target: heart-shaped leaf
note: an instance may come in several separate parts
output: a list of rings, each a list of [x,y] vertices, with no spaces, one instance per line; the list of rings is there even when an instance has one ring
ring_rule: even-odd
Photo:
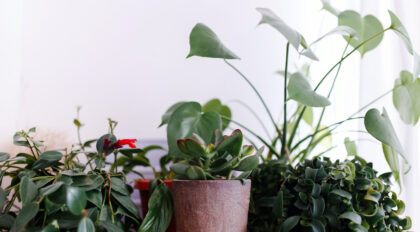
[[[401,38],[410,54],[414,54],[413,53],[412,43],[407,31],[403,24],[401,22],[399,18],[390,10],[388,10],[388,12],[390,16],[391,21],[391,25],[390,28]]]
[[[181,139],[190,138],[193,132],[194,133],[200,136],[206,143],[206,144],[210,144],[213,137],[214,131],[222,128],[222,122],[219,114],[215,112],[209,112],[203,113],[201,110],[201,104],[194,102],[189,102],[176,109],[168,123],[167,130],[167,135],[168,145],[169,149],[168,154],[172,156],[176,156],[185,157],[179,150],[177,144],[177,140]]]
[[[393,102],[395,107],[398,111],[402,120],[406,123],[415,125],[418,121],[420,116],[420,77],[414,80],[413,76],[410,72],[406,71],[400,71],[400,77],[397,79],[395,81],[393,93]]]
[[[341,12],[338,16],[338,24],[341,26],[347,26],[352,28],[358,33],[359,37],[358,39],[352,38],[349,44],[353,47],[357,46],[368,39],[383,31],[383,27],[381,23],[375,16],[371,15],[367,15],[362,18],[360,14],[356,12],[351,10]],[[383,34],[382,34],[371,40],[359,48],[358,49],[362,57],[367,52],[373,49],[379,45],[383,38]],[[348,41],[348,36],[343,37]]]
[[[313,91],[311,86],[307,79],[306,79],[301,72],[297,72],[292,74],[287,89],[288,89],[289,97],[294,100],[298,101],[298,102],[307,106],[316,107],[323,107],[327,106],[331,104],[328,98],[322,96]]]
[[[404,156],[404,151],[394,129],[391,122],[385,109],[384,108],[382,114],[376,109],[370,109],[366,114],[364,119],[364,123],[367,131],[375,138],[385,144],[392,147],[396,151],[401,155]]]
[[[187,58],[194,56],[198,56],[211,58],[234,59],[240,59],[235,54],[222,44],[217,35],[208,27],[201,23],[195,25],[190,34],[190,51]]]
[[[182,105],[186,103],[187,102],[181,101],[183,102],[178,102],[173,105],[166,111],[162,117],[162,120],[160,125],[158,126],[160,127],[168,123],[170,118],[175,110]]]
[[[313,60],[319,60],[316,56],[311,50],[304,38],[300,33],[293,29],[289,26],[279,17],[271,10],[267,8],[256,8],[257,11],[262,14],[262,18],[258,25],[267,24],[271,26],[283,35],[292,46],[298,51],[301,45],[304,50],[299,53]]]
[[[223,116],[222,121],[223,124],[222,129],[225,130],[228,126],[230,122],[231,116],[232,116],[230,108],[226,105],[222,104],[220,100],[218,99],[212,99],[203,105],[202,110],[204,112],[208,112],[213,111],[218,113]]]
[[[340,13],[340,11],[332,6],[330,2],[330,0],[321,0],[323,7],[321,8],[327,11],[336,16],[338,16]]]

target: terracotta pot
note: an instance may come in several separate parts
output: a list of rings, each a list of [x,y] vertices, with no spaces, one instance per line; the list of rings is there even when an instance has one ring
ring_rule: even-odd
[[[173,187],[174,210],[176,222],[176,228],[177,232],[246,232],[247,228],[248,208],[249,208],[251,181],[247,179],[244,186],[240,180],[212,180],[208,181],[184,180],[173,180]]]
[[[149,179],[138,179],[140,180],[136,180],[135,186],[134,188],[140,191],[141,205],[142,209],[141,210],[141,214],[142,218],[144,218],[148,211],[148,204],[150,197],[150,193],[149,184],[151,180]],[[175,227],[175,222],[174,218],[173,218],[170,225],[167,230],[167,232],[176,232]],[[173,180],[164,180],[164,182],[171,190],[172,188]]]

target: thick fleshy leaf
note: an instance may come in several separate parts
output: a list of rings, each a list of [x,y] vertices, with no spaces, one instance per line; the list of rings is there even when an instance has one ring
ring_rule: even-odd
[[[176,109],[182,105],[186,103],[187,102],[181,101],[176,103],[170,107],[169,108],[164,114],[162,117],[162,120],[160,125],[158,126],[160,127],[168,123],[170,118]]]
[[[81,214],[83,209],[85,209],[87,201],[87,199],[86,195],[84,191],[78,188],[74,187],[67,187],[66,190],[66,202],[69,209],[71,213],[75,215],[79,215]]]
[[[217,144],[216,145],[216,151],[222,152],[222,154],[225,150],[227,152],[233,156],[238,156],[242,148],[243,136],[241,130],[234,130],[230,136],[224,136],[224,139]]]
[[[173,213],[173,203],[172,194],[169,188],[164,184],[160,184],[153,192],[150,198],[148,205],[149,210],[141,225],[137,232],[165,232],[169,225],[171,221]]]
[[[352,199],[352,197],[351,193],[347,192],[348,191],[337,189],[332,190],[330,193],[332,193],[342,197],[346,198],[350,200]]]
[[[413,49],[411,40],[406,29],[397,16],[390,10],[388,10],[388,12],[390,16],[391,21],[391,25],[390,28],[401,38],[410,54],[413,54]]]
[[[347,26],[337,26],[324,35],[319,38],[310,44],[312,45],[318,42],[328,36],[334,35],[336,34],[344,36],[352,37],[352,39],[358,39],[359,37],[358,33],[352,28]]]
[[[190,45],[190,51],[187,57],[188,58],[192,56],[198,56],[211,58],[234,59],[240,59],[234,53],[224,46],[216,34],[208,27],[201,23],[197,23],[194,27],[191,32],[189,41]]]
[[[349,44],[353,47],[357,46],[368,39],[383,31],[383,27],[381,23],[375,16],[371,15],[367,15],[362,18],[359,13],[351,10],[341,12],[338,16],[338,24],[341,26],[347,26],[352,28],[358,33],[359,37],[358,39],[352,38]],[[367,52],[373,49],[379,45],[383,38],[383,33],[365,44],[358,49],[362,57]],[[343,37],[348,41],[348,35]]]
[[[257,167],[259,163],[259,157],[256,155],[250,155],[252,156],[247,156],[240,161],[238,165],[235,169],[235,170],[242,171],[251,171]]]
[[[23,228],[35,217],[39,210],[39,204],[37,203],[32,202],[23,206],[21,210],[17,216],[15,220],[12,228],[11,231],[22,231]]]
[[[342,214],[338,217],[341,219],[347,219],[355,223],[360,224],[362,223],[362,219],[360,215],[354,212],[346,212]]]
[[[208,112],[212,111],[216,112],[225,117],[226,118],[222,118],[222,122],[223,124],[222,129],[225,130],[228,126],[230,122],[230,120],[232,116],[230,108],[226,105],[222,104],[220,100],[218,99],[211,99],[211,100],[204,104],[202,108],[203,113],[204,112]]]
[[[340,13],[340,11],[332,6],[330,2],[330,0],[321,0],[322,2],[323,7],[321,8],[327,11],[336,16],[338,16]]]
[[[400,77],[397,79],[395,81],[393,93],[393,103],[395,107],[398,111],[402,120],[406,123],[415,125],[418,121],[420,116],[420,78],[414,79],[412,74],[409,72],[404,70],[400,72]]]
[[[38,190],[36,186],[28,177],[24,176],[21,180],[20,186],[19,187],[20,195],[23,205],[30,203],[35,200],[38,195]]]
[[[293,29],[289,26],[279,17],[271,10],[267,8],[257,8],[257,11],[262,14],[262,18],[258,25],[267,24],[271,26],[283,35],[292,46],[298,51],[301,44],[304,50],[299,53],[313,60],[319,60],[316,56],[310,49],[304,38],[300,33]]]
[[[199,159],[199,158],[204,156],[206,152],[205,149],[202,144],[201,144],[197,141],[193,139],[181,139],[177,141],[178,149],[185,155],[192,159]]]
[[[186,175],[186,170],[189,166],[189,165],[182,163],[175,163],[170,166],[170,170],[179,175]]]
[[[194,133],[200,136],[206,143],[206,144],[210,144],[213,137],[214,131],[222,128],[222,122],[219,114],[214,112],[209,112],[203,113],[201,110],[201,104],[194,102],[189,102],[179,107],[173,114],[171,118],[168,123],[167,130],[167,136],[169,151],[168,150],[169,155],[173,156],[177,156],[186,157],[179,150],[177,144],[177,140],[181,139],[190,138],[193,132]]]
[[[279,232],[288,232],[292,230],[299,222],[300,218],[299,216],[292,216],[288,218],[281,224]]]
[[[313,91],[311,86],[307,79],[306,79],[301,72],[297,72],[291,75],[287,90],[288,88],[289,97],[294,100],[298,101],[298,102],[307,106],[316,107],[323,107],[327,106],[331,104],[328,98],[322,96]]]
[[[387,145],[392,147],[396,151],[403,156],[404,155],[404,151],[400,142],[393,127],[391,122],[385,109],[384,108],[382,114],[376,109],[370,109],[365,116],[364,123],[367,131],[374,137],[378,140]]]
[[[203,169],[197,166],[190,166],[186,168],[185,173],[188,178],[188,179],[193,180],[204,180],[206,179],[206,175]]]
[[[51,166],[57,162],[61,160],[63,154],[57,151],[46,151],[39,156],[37,161],[33,164],[32,169],[41,169],[46,168]]]
[[[77,232],[95,232],[95,226],[94,224],[89,217],[84,217],[80,222],[78,226]]]
[[[312,216],[316,218],[322,217],[323,214],[325,209],[325,202],[323,198],[322,197],[318,198],[313,198],[312,196],[313,208]]]

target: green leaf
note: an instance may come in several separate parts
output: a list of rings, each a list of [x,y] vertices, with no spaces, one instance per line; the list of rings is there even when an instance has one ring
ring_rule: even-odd
[[[327,106],[331,104],[328,98],[322,96],[313,91],[311,86],[307,79],[299,72],[295,72],[291,77],[287,88],[290,98],[297,101],[302,104],[307,106],[318,107],[323,107]]]
[[[201,144],[197,141],[193,139],[181,139],[177,141],[177,144],[179,149],[183,154],[188,156],[191,159],[198,159],[201,157],[205,156],[206,152],[205,149],[202,144]]]
[[[87,199],[86,195],[84,191],[78,188],[74,187],[67,187],[66,190],[66,202],[69,209],[71,213],[75,215],[79,215],[81,214],[83,209],[85,209],[87,201]]]
[[[169,188],[164,184],[160,184],[153,192],[150,198],[148,205],[149,210],[144,219],[140,227],[137,232],[165,232],[167,229],[172,219],[173,211],[173,203],[172,194]]]
[[[388,12],[390,16],[391,21],[391,25],[390,27],[403,41],[407,49],[410,54],[414,54],[413,53],[412,43],[407,31],[403,24],[401,22],[399,18],[390,10],[388,10]]]
[[[352,231],[357,232],[368,232],[368,230],[362,225],[352,222],[350,222],[349,225],[349,227]]]
[[[320,221],[316,219],[312,219],[312,221],[308,224],[312,227],[312,231],[315,232],[325,232],[325,227]]]
[[[104,144],[106,138],[109,142],[109,145],[116,142],[117,140],[117,139],[114,135],[110,134],[105,134],[98,139],[96,143],[96,148],[98,153],[101,154],[104,152]],[[108,153],[106,154],[107,156],[109,152],[113,152],[111,151],[107,151]]]
[[[346,212],[342,214],[338,217],[341,219],[347,219],[355,223],[360,224],[362,223],[362,219],[360,215],[354,212]]]
[[[243,135],[241,131],[242,130],[236,129],[238,130],[233,131],[231,135],[229,136],[224,136],[223,140],[222,140],[217,144],[216,145],[215,150],[222,153],[227,152],[234,157],[240,154],[242,147],[243,139]]]
[[[22,231],[22,230],[37,214],[39,210],[39,204],[37,203],[32,202],[23,206],[21,210],[17,216],[14,222],[13,226],[11,230],[13,232],[18,231]]]
[[[277,196],[274,202],[273,208],[273,212],[276,217],[278,218],[282,218],[283,216],[283,191],[280,191]]]
[[[389,146],[382,143],[383,152],[386,160],[390,168],[395,180],[401,189],[402,185],[401,184],[400,174],[401,172],[400,168],[400,164],[398,155],[393,148]]]
[[[10,154],[4,152],[0,152],[0,162],[3,162],[9,159],[10,158]]]
[[[59,226],[57,220],[54,220],[53,222],[48,225],[44,228],[43,229],[41,232],[59,232]]]
[[[299,222],[300,218],[299,216],[292,216],[288,218],[281,224],[279,232],[288,232],[292,230]]]
[[[385,144],[392,147],[396,151],[405,159],[404,155],[404,151],[400,142],[393,127],[391,122],[385,109],[384,108],[382,114],[376,109],[370,109],[365,116],[364,123],[367,130],[373,137]]]
[[[15,219],[11,214],[1,214],[0,217],[0,227],[5,229],[9,229],[13,226]]]
[[[139,212],[136,205],[133,202],[129,196],[122,195],[116,192],[111,192],[112,197],[123,207],[134,216],[138,219],[140,218],[139,213]]]
[[[128,190],[125,182],[119,178],[115,177],[111,177],[111,186],[112,190],[117,192],[123,195],[128,195],[130,194]]]
[[[358,33],[353,29],[351,27],[345,26],[337,26],[313,42],[312,41],[311,46],[316,43],[329,36],[338,34],[339,35],[346,36],[356,39],[360,38],[359,37]]]
[[[99,221],[99,225],[105,229],[106,229],[107,232],[124,232],[124,230],[118,226],[113,224],[111,223],[113,222],[107,221]]]
[[[23,205],[30,203],[35,200],[38,195],[38,190],[36,186],[28,177],[24,176],[21,180],[21,182],[19,188],[20,195]]]
[[[94,224],[89,217],[84,217],[80,222],[78,226],[77,232],[95,232],[95,228]]]
[[[351,140],[347,137],[346,137],[344,141],[345,146],[347,153],[348,156],[357,156],[357,148],[355,142]]]
[[[368,190],[365,196],[364,197],[365,200],[374,201],[372,202],[378,203],[381,197],[381,193],[373,189],[368,189]]]
[[[420,56],[417,52],[413,51],[413,76],[416,78],[420,76]]]
[[[235,170],[242,171],[251,171],[257,167],[259,163],[259,157],[256,155],[250,155],[252,156],[247,156],[240,160],[240,161],[237,167],[235,167]]]
[[[40,189],[40,195],[44,197],[45,196],[47,196],[53,193],[59,189],[64,183],[62,182],[56,182],[56,183],[49,185]]]
[[[0,188],[0,208],[2,208],[6,199],[6,194],[2,188]]]
[[[313,210],[312,215],[314,218],[318,218],[322,217],[323,214],[325,209],[325,202],[323,198],[322,197],[318,198],[314,198],[312,197],[313,206]]]
[[[214,131],[222,128],[222,122],[219,114],[214,112],[209,112],[201,113],[201,105],[195,102],[188,102],[178,108],[173,114],[168,124],[167,129],[167,137],[169,150],[168,152],[171,156],[175,156],[186,157],[179,150],[177,146],[177,140],[191,137],[193,132],[194,133],[201,137],[206,143],[206,144],[210,144],[213,137]]]
[[[368,39],[383,31],[383,27],[381,23],[375,16],[371,15],[367,15],[362,18],[360,14],[355,11],[349,10],[341,12],[338,16],[338,24],[341,26],[346,26],[350,27],[355,30],[358,34],[360,38],[352,38],[349,44],[353,47],[357,46]],[[382,34],[371,40],[359,48],[358,49],[362,57],[367,52],[373,49],[379,45],[383,38],[383,34]],[[348,35],[343,37],[348,41]]]
[[[234,59],[240,59],[234,53],[224,46],[215,33],[208,27],[201,23],[197,23],[194,27],[191,32],[189,41],[190,45],[190,51],[187,58],[194,56],[198,56],[211,58]]]
[[[185,172],[188,179],[193,180],[204,180],[206,179],[206,175],[203,169],[197,166],[190,166],[186,168]]]
[[[352,197],[351,193],[347,192],[348,191],[337,189],[332,190],[330,193],[335,194],[344,198],[346,198],[350,200],[352,199]]]
[[[258,25],[267,24],[271,26],[283,35],[294,48],[298,51],[301,44],[304,49],[304,51],[299,53],[313,60],[317,60],[319,59],[315,56],[306,43],[304,37],[298,32],[293,29],[289,26],[279,17],[275,13],[269,9],[265,8],[256,8],[257,11],[262,14],[262,18]]]
[[[101,191],[96,190],[92,190],[87,192],[86,191],[86,196],[88,201],[89,201],[99,208],[101,207],[102,199],[102,195]]]
[[[312,126],[313,122],[313,112],[312,107],[306,107],[306,108],[305,112],[304,112],[302,117],[305,122],[309,125]],[[303,106],[302,109],[303,111]]]
[[[32,169],[43,169],[51,166],[60,161],[62,157],[62,153],[61,153],[57,151],[46,151],[39,156],[37,161],[33,164]]]
[[[160,127],[161,127],[169,122],[170,119],[175,110],[179,108],[179,107],[188,102],[180,101],[182,102],[178,102],[169,107],[167,111],[162,115],[162,120],[159,126]]]
[[[414,80],[413,75],[409,72],[404,70],[400,72],[400,76],[397,80],[396,78],[393,91],[393,103],[400,115],[401,120],[407,124],[411,124],[415,125],[418,121],[420,116],[420,77]]]
[[[340,11],[332,6],[330,2],[330,0],[321,0],[322,2],[323,7],[321,8],[327,11],[336,16],[338,16],[340,13]]]
[[[188,166],[189,168],[189,165],[182,163],[175,163],[170,166],[170,170],[179,175],[186,175],[186,170]]]
[[[226,118],[222,118],[222,130],[225,130],[228,126],[230,122],[232,115],[230,108],[226,105],[222,104],[220,100],[218,99],[212,99],[203,105],[202,110],[204,112],[210,112],[212,111],[216,112],[225,117]]]

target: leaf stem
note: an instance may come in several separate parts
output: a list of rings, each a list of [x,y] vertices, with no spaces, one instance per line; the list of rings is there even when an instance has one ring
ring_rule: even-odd
[[[286,154],[287,144],[286,145],[287,137],[287,85],[288,67],[289,51],[290,43],[288,42],[286,46],[286,55],[285,68],[284,81],[284,85],[283,92],[284,90],[283,109],[283,131],[281,151],[281,155],[285,155]]]

